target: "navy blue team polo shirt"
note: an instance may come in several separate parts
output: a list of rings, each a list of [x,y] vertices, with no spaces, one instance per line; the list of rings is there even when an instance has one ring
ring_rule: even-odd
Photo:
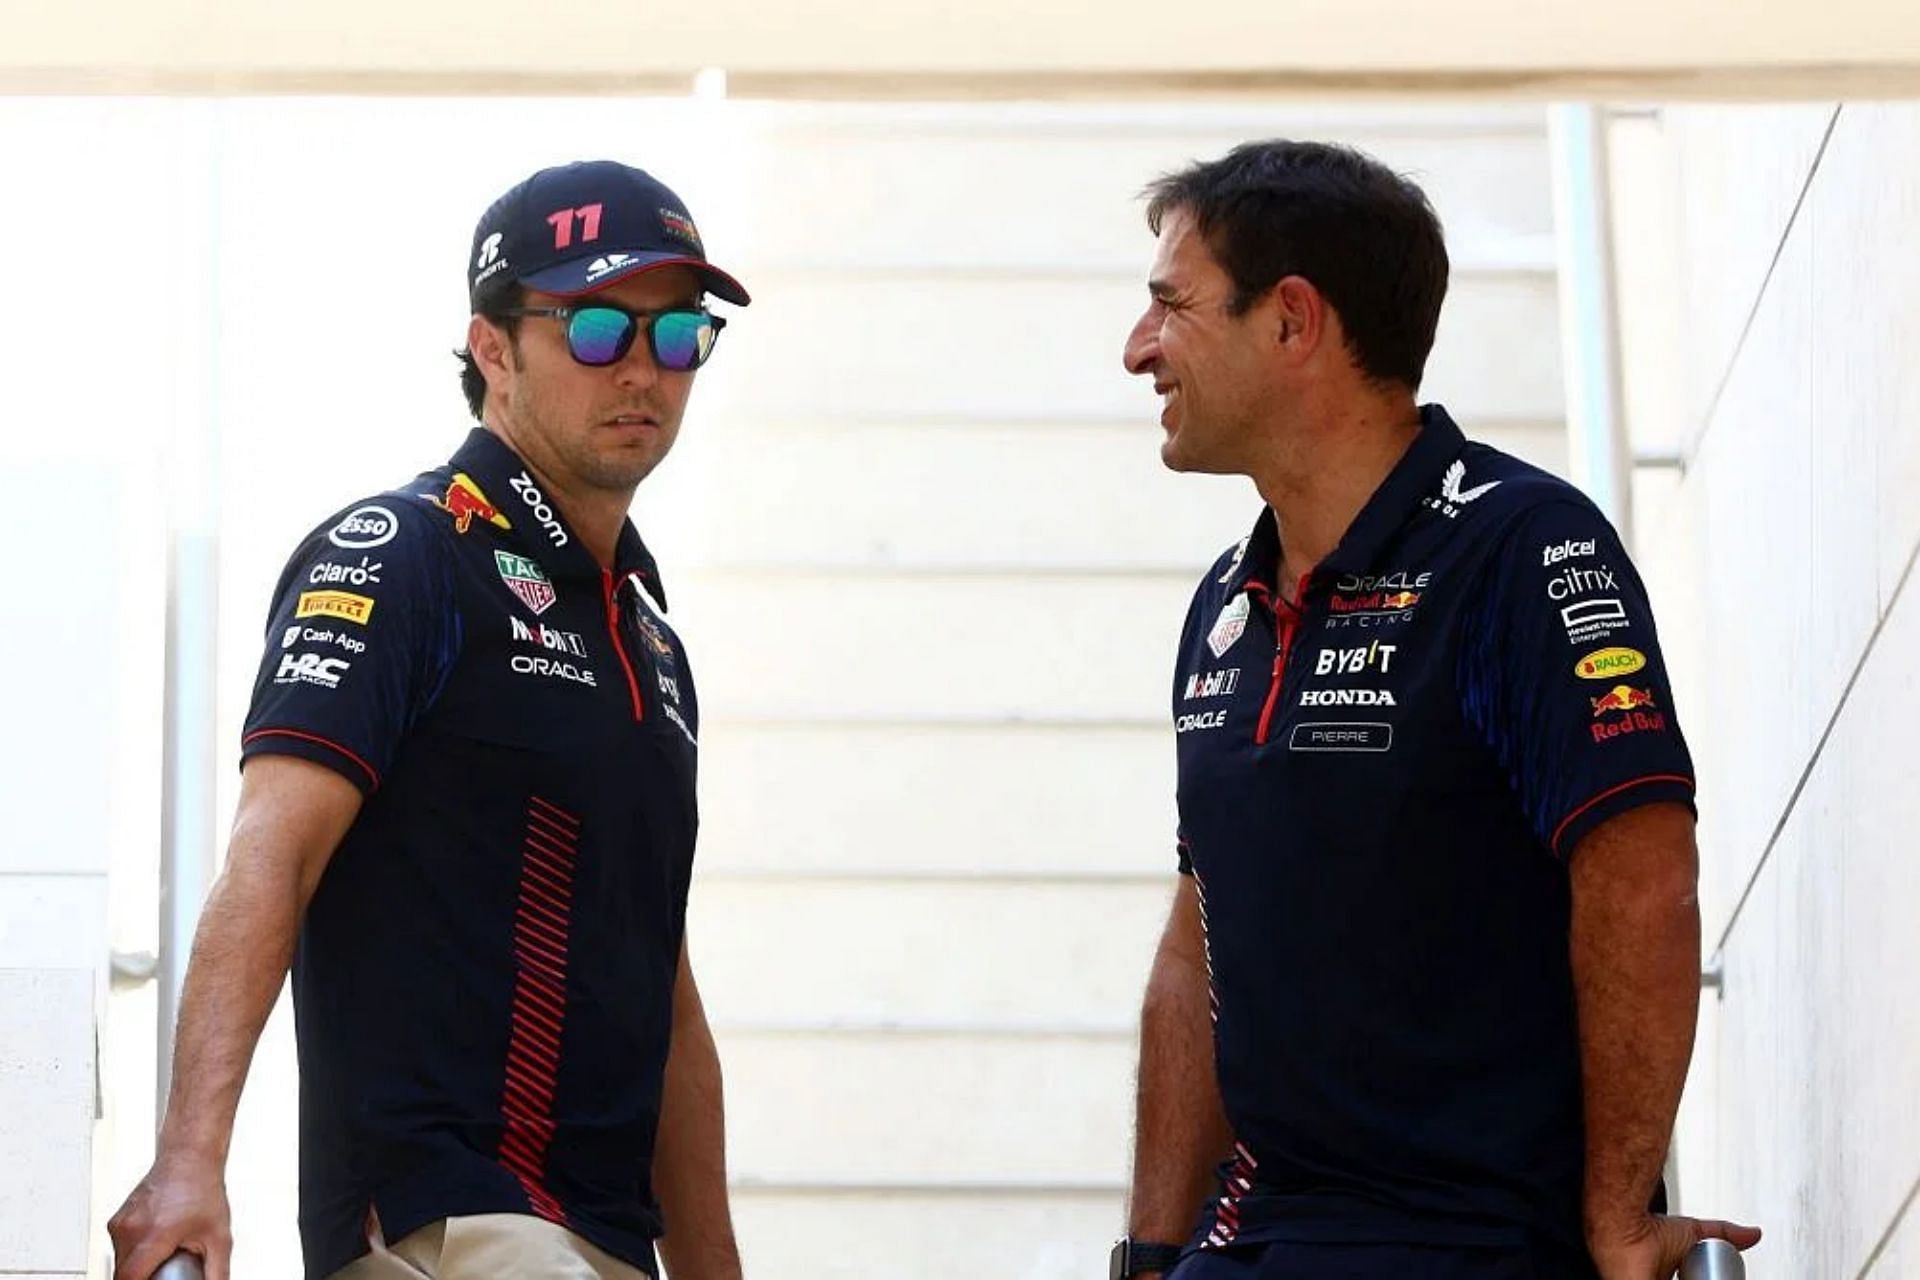
[[[1466,440],[1442,409],[1429,405],[1413,443],[1328,557],[1282,598],[1278,536],[1271,511],[1203,579],[1186,618],[1173,694],[1178,750],[1181,870],[1193,874],[1205,917],[1219,1086],[1237,1145],[1189,1248],[1262,1241],[1395,1242],[1572,1250],[1582,1258],[1582,1094],[1569,949],[1569,855],[1600,821],[1657,800],[1692,804],[1693,781],[1644,589],[1610,524],[1577,489],[1500,451]]]
[[[697,701],[683,648],[650,599],[664,602],[655,565],[629,522],[619,537],[614,570],[603,570],[502,440],[476,429],[447,466],[343,511],[303,541],[280,578],[244,737],[243,755],[293,754],[334,769],[365,791],[365,804],[327,868],[304,919],[293,969],[301,1096],[300,1216],[307,1275],[323,1277],[363,1253],[370,1208],[390,1240],[445,1215],[522,1211],[562,1224],[616,1256],[653,1272],[652,1240],[663,1230],[650,1180],[694,842]]]

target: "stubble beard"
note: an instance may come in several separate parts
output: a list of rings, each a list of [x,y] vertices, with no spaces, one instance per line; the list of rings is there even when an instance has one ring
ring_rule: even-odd
[[[521,433],[546,457],[539,459],[544,470],[557,471],[578,485],[631,498],[633,492],[663,461],[667,448],[596,451],[586,443],[594,428],[587,426],[585,435],[573,436],[546,418],[531,395],[522,394],[517,387],[512,408]]]

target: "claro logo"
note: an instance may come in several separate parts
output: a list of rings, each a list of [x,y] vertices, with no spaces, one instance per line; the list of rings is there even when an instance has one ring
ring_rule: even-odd
[[[569,544],[570,537],[558,520],[553,510],[531,478],[524,472],[510,480],[510,486],[545,530],[553,546],[558,548]]]

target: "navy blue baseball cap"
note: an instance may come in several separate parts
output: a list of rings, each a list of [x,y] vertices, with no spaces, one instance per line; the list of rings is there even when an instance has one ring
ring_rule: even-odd
[[[642,170],[611,161],[576,162],[541,170],[511,189],[488,208],[476,227],[468,269],[471,310],[481,312],[515,283],[563,297],[579,297],[650,269],[676,265],[691,268],[707,291],[729,302],[746,306],[751,297],[735,278],[708,262],[699,233],[683,201],[669,188]]]

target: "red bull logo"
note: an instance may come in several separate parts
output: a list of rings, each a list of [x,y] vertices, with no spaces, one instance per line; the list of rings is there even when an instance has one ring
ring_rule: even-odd
[[[673,651],[657,624],[650,618],[640,613],[636,618],[638,627],[649,646],[659,658],[671,660]]]
[[[1390,592],[1377,591],[1359,595],[1335,594],[1330,597],[1330,611],[1337,614],[1368,612],[1383,612],[1410,609],[1419,602],[1420,592],[1408,590]]]
[[[466,534],[476,516],[502,529],[511,529],[510,523],[490,501],[472,479],[464,473],[456,473],[443,498],[429,496],[428,500],[454,518],[457,534]]]
[[[1662,732],[1667,728],[1664,714],[1659,710],[1651,692],[1625,685],[1617,685],[1602,696],[1590,699],[1596,718],[1610,713],[1620,715],[1618,719],[1592,724],[1590,729],[1594,742],[1602,742],[1638,732]]]
[[[1613,712],[1629,711],[1639,708],[1651,708],[1657,705],[1650,691],[1638,689],[1624,685],[1617,685],[1600,697],[1589,698],[1595,717]]]

